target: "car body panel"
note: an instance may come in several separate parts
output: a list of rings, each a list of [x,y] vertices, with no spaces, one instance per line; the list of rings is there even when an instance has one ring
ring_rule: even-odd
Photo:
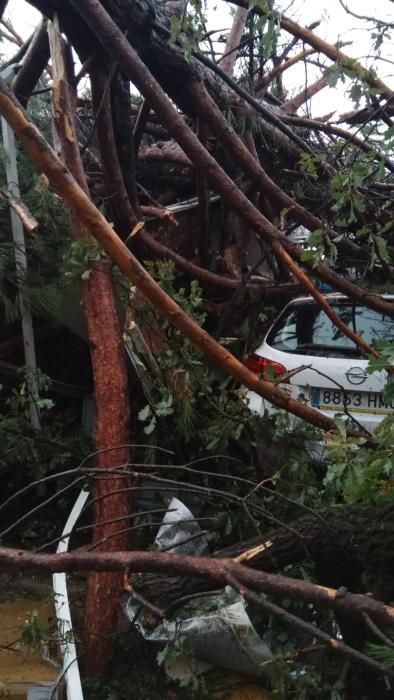
[[[354,352],[354,356],[334,357],[322,349],[321,354],[312,354],[283,351],[272,346],[270,342],[272,335],[282,324],[287,322],[295,308],[312,303],[316,308],[316,303],[309,297],[302,297],[290,302],[268,332],[265,341],[255,352],[255,354],[281,364],[290,376],[288,382],[279,386],[294,398],[302,401],[318,409],[325,415],[333,418],[336,413],[349,415],[366,429],[371,432],[377,427],[383,418],[394,410],[394,402],[388,406],[383,399],[383,392],[387,377],[385,371],[367,374],[368,360]],[[254,392],[248,391],[247,398],[251,410],[260,414],[266,411],[271,412],[279,410]],[[325,296],[330,303],[340,303],[347,307],[346,298],[341,295],[332,294]],[[394,335],[394,319],[389,319],[390,329],[392,321]],[[298,420],[292,417],[293,425]]]

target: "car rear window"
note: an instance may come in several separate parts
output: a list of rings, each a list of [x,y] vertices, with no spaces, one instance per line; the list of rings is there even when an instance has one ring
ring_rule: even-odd
[[[277,322],[272,328],[267,338],[267,342],[271,347],[284,352],[335,357],[363,357],[356,345],[336,327],[316,303],[307,301],[297,304],[291,305],[280,317]],[[343,302],[335,302],[330,305],[344,322],[372,346],[377,339],[388,340],[394,340],[394,319],[371,309]]]

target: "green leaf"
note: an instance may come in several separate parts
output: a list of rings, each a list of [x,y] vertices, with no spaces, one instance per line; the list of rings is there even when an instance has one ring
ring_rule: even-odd
[[[341,437],[346,440],[346,425],[343,419],[340,415],[335,415],[334,417],[334,421],[339,432]]]
[[[149,424],[144,428],[144,432],[146,435],[150,435],[154,430],[156,426],[156,417],[154,416],[153,415]]]
[[[344,76],[342,67],[338,64],[333,64],[335,65],[330,66],[324,70],[323,74],[327,81],[329,87],[335,87],[339,79],[340,80],[344,81]]]
[[[351,99],[355,102],[355,106],[358,107],[360,102],[360,100],[363,95],[362,86],[358,83],[354,83],[351,87],[349,93]]]
[[[151,412],[151,408],[149,404],[147,404],[144,408],[139,411],[138,415],[138,419],[143,422],[146,421]]]
[[[181,30],[181,19],[175,15],[172,15],[171,18],[170,33],[170,37],[169,41],[173,44],[176,43],[178,37]]]
[[[380,259],[385,262],[389,262],[390,261],[390,257],[389,252],[387,248],[387,243],[385,239],[378,235],[377,234],[374,238],[374,242],[376,246],[377,252]]]
[[[369,363],[367,367],[367,373],[370,374],[375,373],[373,372],[381,371],[387,368],[387,361],[384,357],[378,358],[377,358],[373,356],[369,356]]]

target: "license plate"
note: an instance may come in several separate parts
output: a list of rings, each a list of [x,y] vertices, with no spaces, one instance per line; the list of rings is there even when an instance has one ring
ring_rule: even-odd
[[[323,410],[342,412],[346,409],[353,412],[375,414],[388,414],[394,412],[394,401],[389,402],[385,402],[383,394],[374,392],[356,392],[318,388],[312,390],[311,399],[311,403],[313,407]]]

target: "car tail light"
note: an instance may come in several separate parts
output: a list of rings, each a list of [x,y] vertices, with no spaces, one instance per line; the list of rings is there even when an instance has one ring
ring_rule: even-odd
[[[270,359],[255,354],[251,354],[245,359],[244,363],[247,368],[254,373],[263,375],[263,378],[270,380],[279,378],[281,376],[286,374],[287,370],[283,365]],[[284,379],[282,383],[289,383],[288,379]]]

